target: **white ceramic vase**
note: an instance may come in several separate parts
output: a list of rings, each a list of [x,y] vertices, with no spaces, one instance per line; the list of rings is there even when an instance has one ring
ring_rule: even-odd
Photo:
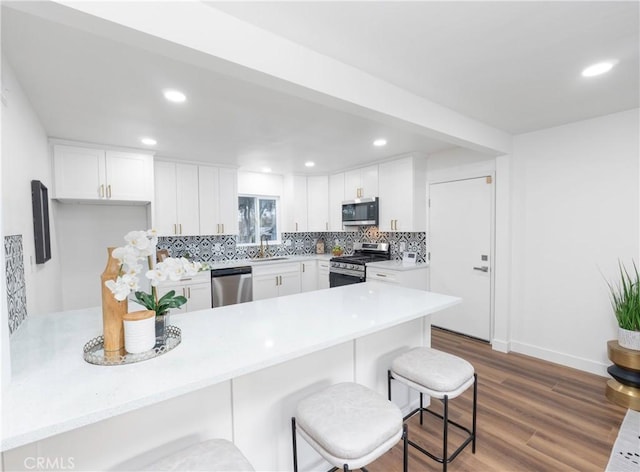
[[[619,327],[618,334],[618,342],[620,346],[628,349],[635,350],[640,350],[640,331],[633,331],[624,329]]]
[[[138,312],[129,313],[123,317],[125,344],[125,349],[128,353],[135,354],[145,352],[154,348],[156,342],[155,327],[155,312],[143,310]]]

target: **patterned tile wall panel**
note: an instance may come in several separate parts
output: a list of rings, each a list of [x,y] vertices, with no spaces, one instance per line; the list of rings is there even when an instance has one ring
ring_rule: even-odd
[[[10,333],[14,333],[27,316],[26,291],[22,235],[11,235],[4,238],[5,254],[6,287],[8,311],[8,320]]]
[[[362,227],[358,231],[348,232],[312,232],[282,233],[282,243],[268,245],[268,256],[279,256],[315,254],[315,245],[319,238],[325,242],[325,252],[330,253],[332,246],[337,242],[344,250],[347,255],[353,254],[353,242],[389,242],[392,259],[402,259],[400,244],[404,243],[406,251],[416,252],[418,261],[425,262],[427,252],[425,232],[381,232],[375,227]],[[159,237],[158,249],[167,249],[172,257],[184,256],[202,261],[211,262],[256,257],[259,252],[259,245],[236,245],[236,235],[213,236]]]

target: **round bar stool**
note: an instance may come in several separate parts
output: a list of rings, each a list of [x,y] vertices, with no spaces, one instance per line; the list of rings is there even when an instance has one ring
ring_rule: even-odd
[[[252,472],[255,470],[245,457],[235,445],[229,441],[222,439],[214,439],[202,442],[178,451],[159,460],[147,466],[142,470],[153,471],[179,471],[183,472],[192,471],[223,472]]]
[[[388,372],[388,398],[391,399],[391,380],[395,380],[406,385],[420,393],[420,406],[404,417],[405,421],[419,412],[421,426],[423,422],[423,413],[427,412],[443,420],[443,439],[442,456],[437,456],[411,441],[407,441],[411,445],[434,460],[443,464],[443,471],[447,471],[447,466],[470,442],[475,455],[476,439],[477,381],[477,376],[472,365],[467,361],[456,356],[433,349],[419,346],[394,359],[391,368]],[[473,400],[472,423],[471,429],[449,419],[449,400],[454,399],[468,389],[473,384]],[[450,424],[467,433],[463,443],[452,453],[448,455],[448,428]],[[443,402],[443,415],[423,407],[423,394],[439,399]]]
[[[403,471],[407,472],[407,434],[400,409],[383,396],[364,386],[355,383],[347,382],[331,386],[300,401],[297,406],[292,422],[293,460],[294,472],[298,472],[296,432],[333,466],[332,471],[342,469],[347,471],[359,468],[366,471],[364,467],[391,449],[399,440],[403,438]]]

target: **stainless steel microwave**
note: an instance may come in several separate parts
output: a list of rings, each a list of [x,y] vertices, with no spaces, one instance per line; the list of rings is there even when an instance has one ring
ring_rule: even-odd
[[[378,197],[373,198],[363,198],[342,202],[342,222],[344,226],[355,226],[366,225],[377,226],[379,213],[378,208]]]

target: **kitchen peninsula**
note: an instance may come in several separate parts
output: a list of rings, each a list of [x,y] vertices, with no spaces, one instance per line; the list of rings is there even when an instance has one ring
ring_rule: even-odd
[[[131,470],[198,440],[220,437],[233,440],[258,470],[284,470],[291,469],[289,419],[298,400],[323,387],[339,381],[357,381],[382,393],[386,392],[386,370],[393,356],[415,345],[430,345],[430,314],[461,302],[459,298],[375,282],[369,282],[176,315],[171,322],[182,330],[182,344],[160,357],[134,364],[107,367],[88,364],[82,359],[82,347],[88,340],[101,334],[101,313],[99,308],[30,317],[12,339],[13,380],[3,399],[2,447],[5,469],[24,469],[25,457],[43,456],[71,460],[76,470]],[[407,392],[393,393],[403,409],[408,409],[412,400]],[[317,455],[302,450],[302,466],[318,460]]]

